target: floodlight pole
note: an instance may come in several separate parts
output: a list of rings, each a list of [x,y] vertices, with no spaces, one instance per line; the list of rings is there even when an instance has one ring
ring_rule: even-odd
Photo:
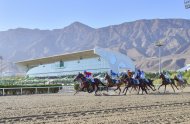
[[[1,77],[0,75],[1,81],[2,83],[2,66],[3,62],[2,64],[3,58],[4,57],[0,56],[0,62],[1,66],[0,64],[1,73]]]
[[[160,68],[162,68],[161,65],[161,52],[160,47],[164,45],[161,41],[157,42],[156,41],[156,45],[159,49],[159,74],[160,74],[162,69]]]

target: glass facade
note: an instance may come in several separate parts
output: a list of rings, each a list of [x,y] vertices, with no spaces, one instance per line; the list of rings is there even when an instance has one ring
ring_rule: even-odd
[[[31,69],[27,72],[27,75],[31,77],[36,77],[53,76],[57,76],[68,75],[77,74],[79,72],[84,72],[84,70],[89,71],[94,73],[103,72],[109,71],[110,69],[109,63],[104,59],[101,57],[97,57],[95,58],[81,59],[77,60],[67,61],[61,61],[50,64],[40,65]]]

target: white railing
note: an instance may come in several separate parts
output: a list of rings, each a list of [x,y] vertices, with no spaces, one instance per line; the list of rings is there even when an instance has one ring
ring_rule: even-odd
[[[33,89],[35,91],[34,94],[38,94],[38,92],[39,90],[37,89],[47,89],[47,93],[50,93],[50,89],[53,88],[59,88],[60,91],[64,86],[51,86],[49,87],[22,87],[8,88],[0,88],[0,95],[4,95],[3,96],[8,94],[4,94],[6,93],[6,90],[19,90],[16,92],[20,94],[18,95],[23,95],[23,90],[29,89]]]
[[[62,88],[59,92],[59,93],[70,92],[74,92],[74,86],[62,86]]]

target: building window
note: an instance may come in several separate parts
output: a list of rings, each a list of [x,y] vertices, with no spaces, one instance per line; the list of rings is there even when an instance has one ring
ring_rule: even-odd
[[[61,59],[60,63],[60,67],[64,67],[64,63]]]

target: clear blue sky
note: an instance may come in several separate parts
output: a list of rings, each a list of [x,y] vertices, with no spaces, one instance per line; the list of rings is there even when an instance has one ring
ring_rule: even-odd
[[[133,21],[141,19],[148,19],[161,18],[159,19],[168,18],[179,18],[190,19],[190,9],[185,9],[184,4],[184,0],[0,0],[0,31],[22,27],[23,28],[28,28],[35,29],[33,28],[46,29],[55,29],[62,28],[76,21],[81,22],[95,28],[103,27],[109,25],[120,24],[120,23]]]

